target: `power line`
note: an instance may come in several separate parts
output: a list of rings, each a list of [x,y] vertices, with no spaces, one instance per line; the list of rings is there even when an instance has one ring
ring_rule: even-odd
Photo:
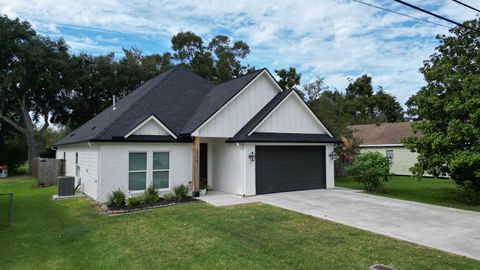
[[[420,18],[412,16],[392,10],[375,5],[358,0],[351,0],[353,1],[362,4],[379,9],[385,11],[397,14],[403,16],[413,19],[432,24],[450,29],[451,27],[441,24],[435,22]]]
[[[457,0],[452,0],[452,1],[464,6],[471,9],[476,11],[479,12],[480,12],[480,10],[476,8],[462,2]]]
[[[480,30],[473,28],[463,24],[457,22],[442,16],[429,11],[411,4],[405,2],[401,0],[393,0],[395,1],[402,4],[412,8],[428,14],[430,15],[441,19],[465,28],[475,31],[480,33]]]

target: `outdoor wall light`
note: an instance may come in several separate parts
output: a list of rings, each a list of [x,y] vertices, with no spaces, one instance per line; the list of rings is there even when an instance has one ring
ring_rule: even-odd
[[[250,152],[252,153],[248,156],[249,158],[252,162],[255,161],[255,156],[254,152]]]
[[[338,159],[338,155],[333,151],[329,154],[329,156],[331,160],[335,160]]]

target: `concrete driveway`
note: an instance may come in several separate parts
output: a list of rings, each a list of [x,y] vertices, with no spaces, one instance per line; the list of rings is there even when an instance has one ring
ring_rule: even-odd
[[[315,190],[279,193],[254,196],[255,200],[301,213],[325,219],[407,241],[480,260],[480,213],[400,200],[365,194],[355,190],[343,189],[333,189],[329,190]]]

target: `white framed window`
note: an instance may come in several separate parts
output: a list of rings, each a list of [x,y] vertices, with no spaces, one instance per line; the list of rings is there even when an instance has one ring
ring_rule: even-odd
[[[170,152],[153,152],[152,165],[152,184],[155,189],[165,189],[169,188],[169,176],[170,166],[169,168],[170,162]]]
[[[130,152],[129,155],[129,190],[133,191],[138,190],[146,190],[147,172],[147,152]]]
[[[394,151],[392,150],[386,150],[386,156],[390,163],[391,164],[393,163],[394,159]]]

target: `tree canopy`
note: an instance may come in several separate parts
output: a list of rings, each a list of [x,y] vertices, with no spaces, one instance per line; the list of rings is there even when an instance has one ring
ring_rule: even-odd
[[[236,41],[232,43],[230,37],[223,35],[218,35],[211,39],[206,46],[202,38],[192,32],[188,31],[186,32],[181,32],[172,37],[171,41],[173,52],[173,60],[188,67],[197,74],[207,79],[218,83],[230,80],[240,75],[243,69],[249,70],[250,68],[242,65],[240,60],[245,58],[250,52],[249,46],[244,41]]]
[[[279,78],[278,82],[280,86],[284,89],[292,89],[295,87],[300,85],[301,75],[300,73],[297,73],[296,68],[292,67],[287,68],[289,69],[285,69],[275,70],[275,72]]]
[[[419,153],[418,160],[412,171],[419,176],[426,173],[436,176],[448,175],[460,185],[466,187],[474,201],[480,202],[480,61],[480,34],[475,31],[459,26],[450,30],[450,35],[438,35],[437,38],[440,42],[435,51],[420,69],[427,84],[422,88],[409,101],[409,112],[413,118],[422,119],[413,125],[416,129],[422,131],[423,137],[405,139],[406,146]],[[476,19],[463,23],[475,29],[480,29],[480,21]]]
[[[367,124],[387,122],[396,122],[404,120],[403,110],[400,104],[395,97],[385,92],[381,86],[379,86],[376,92],[373,91],[372,78],[365,74],[355,79],[356,80],[350,79],[350,82],[345,90],[345,94],[343,98],[345,99],[344,110],[347,115],[353,120],[349,121],[353,124]]]
[[[66,87],[69,55],[67,46],[62,39],[54,40],[38,35],[27,22],[22,22],[18,19],[12,20],[5,16],[0,16],[0,97],[0,119],[7,123],[25,136],[28,149],[28,157],[30,166],[34,158],[38,156],[38,143],[39,139],[49,126],[51,115],[55,116],[59,107],[59,96],[65,96]],[[41,118],[43,122],[43,127],[37,131],[35,125]]]

